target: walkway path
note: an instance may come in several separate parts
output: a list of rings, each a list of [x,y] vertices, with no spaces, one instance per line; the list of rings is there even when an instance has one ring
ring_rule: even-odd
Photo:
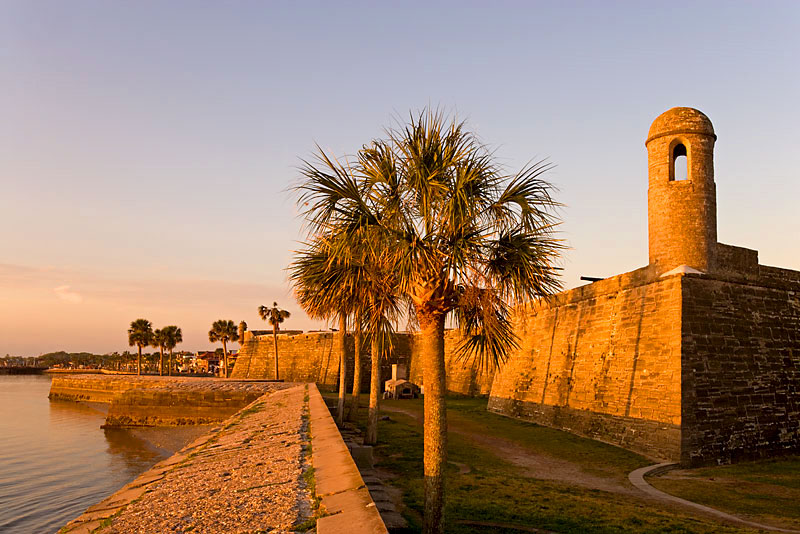
[[[678,464],[670,463],[660,463],[635,470],[629,474],[629,480],[635,487],[649,496],[663,502],[667,502],[691,508],[706,514],[715,516],[729,522],[764,530],[796,534],[800,534],[800,530],[786,529],[749,521],[707,506],[680,498],[661,491],[653,487],[645,480],[645,476],[650,475],[654,475],[676,467]]]
[[[532,478],[551,480],[614,493],[655,500],[668,505],[684,507],[703,514],[712,516],[731,524],[764,530],[794,534],[800,534],[800,531],[771,526],[749,521],[727,513],[671,495],[656,489],[645,481],[644,476],[672,466],[674,464],[658,464],[638,469],[629,474],[630,486],[612,477],[604,477],[586,473],[579,464],[535,452],[514,441],[467,429],[454,418],[448,418],[448,431],[457,435],[463,436],[487,451],[524,469],[524,474]],[[382,411],[404,414],[422,423],[422,412],[383,404]]]
[[[477,444],[482,448],[510,462],[523,469],[526,476],[533,478],[563,482],[588,488],[626,495],[638,495],[637,489],[612,477],[605,477],[587,473],[576,463],[546,455],[536,453],[514,441],[466,429],[451,418],[448,423],[449,432],[465,437]],[[423,415],[418,411],[384,405],[380,406],[382,411],[400,413],[411,417],[421,423]]]
[[[166,460],[158,464],[113,495],[96,505],[61,530],[62,534],[82,534],[92,532],[101,527],[102,534],[142,532],[154,533],[171,532],[250,532],[265,531],[280,533],[295,531],[293,527],[306,521],[313,515],[311,496],[305,486],[303,473],[309,467],[304,451],[309,441],[305,412],[306,385],[300,384],[263,396],[215,429]]]

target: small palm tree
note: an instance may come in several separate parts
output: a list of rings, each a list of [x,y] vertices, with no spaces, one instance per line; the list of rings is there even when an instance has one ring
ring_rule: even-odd
[[[391,328],[391,321],[396,317],[399,303],[398,292],[386,287],[388,280],[386,266],[380,264],[384,255],[377,252],[381,242],[374,239],[368,240],[371,250],[348,247],[335,243],[337,235],[312,241],[305,250],[298,253],[289,269],[297,300],[311,317],[325,319],[338,315],[340,323],[340,374],[339,407],[337,411],[337,422],[341,425],[343,421],[346,377],[345,343],[346,319],[349,312],[354,316],[355,365],[350,414],[357,410],[358,396],[360,392],[360,370],[361,334],[363,330],[372,341],[372,367],[370,391],[370,412],[368,436],[377,436],[377,406],[380,390],[380,354],[386,350],[383,344],[391,339],[391,335],[374,335],[381,329]]]
[[[227,342],[230,341],[234,342],[238,340],[238,334],[237,327],[232,320],[217,320],[212,324],[212,328],[209,332],[209,342],[221,342],[223,347],[223,375],[226,379],[228,376],[228,361]]]
[[[278,349],[277,334],[281,328],[278,326],[291,316],[290,312],[279,308],[277,302],[273,302],[273,307],[269,308],[263,305],[258,307],[258,313],[262,320],[268,321],[273,328],[274,352],[275,350],[274,362],[275,380],[279,380]]]
[[[163,329],[156,329],[153,333],[151,343],[154,348],[158,348],[160,353],[159,364],[159,376],[163,376],[163,367],[164,351],[166,347],[168,339],[167,334]]]
[[[421,330],[420,345],[425,392],[424,419],[425,534],[444,533],[444,470],[447,460],[447,434],[445,392],[444,326],[446,317],[453,317],[462,335],[461,356],[476,355],[479,366],[498,366],[518,343],[510,322],[511,305],[546,297],[560,288],[555,262],[562,244],[552,236],[556,222],[550,184],[541,178],[552,167],[544,161],[530,165],[515,174],[507,174],[484,145],[459,122],[452,121],[439,112],[427,111],[411,116],[409,124],[388,130],[388,137],[364,146],[355,158],[342,163],[320,151],[318,162],[303,165],[300,204],[305,207],[311,235],[337,236],[335,256],[345,255],[347,247],[367,247],[375,237],[389,246],[379,248],[395,275],[398,289],[413,305],[411,310]]]
[[[339,258],[332,255],[334,248],[329,241],[320,239],[310,243],[306,249],[298,254],[289,269],[297,300],[309,316],[313,318],[327,320],[337,316],[339,325],[338,339],[339,343],[339,393],[336,418],[337,424],[342,425],[344,421],[346,390],[347,350],[346,339],[348,316],[357,310],[359,305],[358,291],[363,291],[366,272],[365,266],[354,258],[343,254]]]
[[[137,375],[141,375],[142,348],[151,345],[153,333],[151,322],[145,319],[140,318],[131,322],[128,332],[128,336],[129,346],[137,346],[138,351],[137,362]]]
[[[181,328],[177,326],[171,325],[172,326],[167,326],[162,329],[166,336],[166,341],[165,345],[169,353],[169,360],[168,375],[171,376],[173,368],[173,351],[175,347],[183,341]]]

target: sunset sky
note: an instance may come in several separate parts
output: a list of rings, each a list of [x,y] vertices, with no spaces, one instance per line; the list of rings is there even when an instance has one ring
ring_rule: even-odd
[[[564,257],[564,285],[577,286],[581,275],[609,276],[647,264],[647,168],[644,141],[652,119],[673,106],[694,106],[710,116],[718,136],[715,155],[720,242],[759,249],[761,262],[800,270],[800,2],[342,2],[58,1],[4,0],[0,10],[0,354],[31,356],[55,350],[107,352],[127,350],[126,327],[138,317],[183,327],[186,350],[211,348],[206,334],[214,319],[246,320],[252,329],[265,328],[255,309],[275,301],[293,313],[285,328],[310,329],[326,326],[305,317],[292,298],[285,270],[303,235],[290,187],[297,182],[299,158],[310,156],[316,143],[336,154],[352,153],[412,110],[434,105],[462,117],[513,171],[532,159],[548,158],[557,166],[550,176],[564,205],[562,235],[571,248]]]

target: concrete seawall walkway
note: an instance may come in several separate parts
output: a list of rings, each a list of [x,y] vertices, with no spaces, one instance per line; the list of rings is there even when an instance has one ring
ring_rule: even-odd
[[[143,474],[63,528],[62,533],[77,534],[96,532],[108,533],[159,532],[203,532],[210,533],[271,531],[276,532],[290,532],[313,516],[312,500],[303,477],[308,465],[305,453],[308,443],[305,385],[296,386],[263,396],[215,429]]]
[[[387,529],[364,481],[322,397],[314,384],[310,384],[309,404],[313,442],[313,459],[316,481],[316,492],[327,515],[317,520],[317,534],[387,534]]]
[[[285,384],[283,389],[267,393],[171,457],[159,463],[61,529],[59,534],[125,534],[137,532],[241,533],[269,532],[274,533],[304,532],[316,524],[318,534],[383,534],[387,531],[330,414],[314,384]]]

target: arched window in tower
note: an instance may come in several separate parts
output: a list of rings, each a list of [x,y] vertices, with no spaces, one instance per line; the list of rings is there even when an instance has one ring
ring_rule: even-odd
[[[681,143],[677,143],[672,150],[672,166],[670,174],[670,179],[676,181],[684,181],[688,179],[688,166],[687,151],[685,145]]]

